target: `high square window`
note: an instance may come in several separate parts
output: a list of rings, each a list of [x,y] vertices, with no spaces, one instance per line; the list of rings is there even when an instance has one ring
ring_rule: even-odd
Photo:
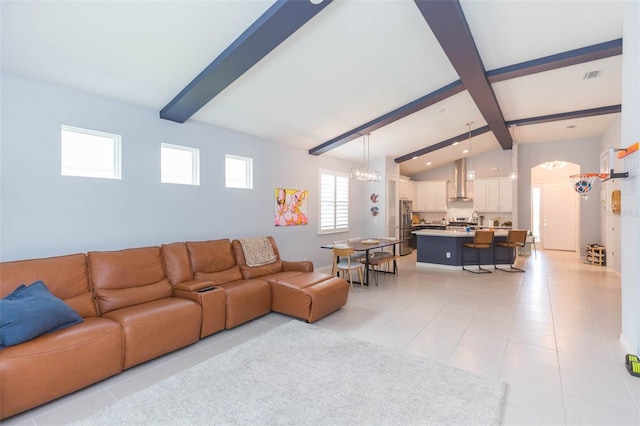
[[[114,179],[121,179],[121,136],[97,131],[72,127],[63,125],[61,129],[61,176],[73,176]]]
[[[161,183],[168,183],[192,185],[199,185],[199,150],[200,149],[163,143],[161,145]]]
[[[253,159],[250,158],[226,154],[225,159],[225,186],[228,188],[232,188],[253,189]]]

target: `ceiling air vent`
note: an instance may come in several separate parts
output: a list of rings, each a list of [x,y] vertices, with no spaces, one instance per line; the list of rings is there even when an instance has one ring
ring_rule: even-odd
[[[593,70],[595,71],[590,71],[585,73],[583,76],[583,80],[587,80],[592,79],[599,77],[601,70]]]

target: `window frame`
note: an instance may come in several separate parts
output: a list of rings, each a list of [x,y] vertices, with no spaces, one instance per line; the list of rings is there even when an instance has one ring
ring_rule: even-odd
[[[254,182],[253,175],[254,177],[253,168],[253,158],[231,154],[225,154],[225,188],[232,189],[254,189],[253,180]],[[230,186],[230,182],[228,174],[228,169],[227,160],[239,160],[244,162],[246,167],[245,174],[245,186]]]
[[[318,169],[318,235],[322,235],[338,233],[349,232],[350,221],[349,220],[349,178],[348,174],[324,169]],[[323,213],[323,204],[331,204],[330,208],[333,212],[332,226],[328,227],[324,220]],[[323,175],[328,176],[332,179],[331,187],[333,194],[329,201],[324,198],[328,191],[323,186]],[[346,194],[339,194],[340,188],[340,183],[346,190]],[[343,226],[337,226],[341,220],[347,223]]]
[[[172,184],[199,186],[200,184],[200,150],[196,148],[173,144],[165,143],[161,143],[161,175],[160,179],[161,183]],[[164,181],[165,177],[162,168],[162,163],[163,149],[187,152],[191,153],[191,182]]]
[[[60,136],[60,170],[61,176],[105,179],[122,180],[122,139],[121,135],[94,130],[81,128],[67,125],[61,125]],[[71,168],[67,165],[65,169],[64,158],[65,145],[64,138],[64,132],[74,133],[81,135],[94,136],[111,139],[112,145],[113,162],[111,172],[111,176],[107,176],[95,174],[82,174],[75,172],[70,172]]]

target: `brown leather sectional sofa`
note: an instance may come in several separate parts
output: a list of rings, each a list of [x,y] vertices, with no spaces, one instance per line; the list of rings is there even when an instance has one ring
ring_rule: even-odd
[[[0,297],[4,297],[20,285],[42,280],[53,294],[63,300],[83,318],[83,322],[61,330],[42,335],[26,342],[0,350],[0,419],[6,418],[97,382],[131,367],[190,344],[216,332],[234,327],[272,311],[283,313],[312,323],[346,305],[349,289],[346,280],[326,274],[314,272],[312,262],[282,262],[274,238],[268,237],[276,255],[276,262],[254,267],[247,266],[240,241],[220,240],[166,244],[161,246],[82,254],[0,263]]]

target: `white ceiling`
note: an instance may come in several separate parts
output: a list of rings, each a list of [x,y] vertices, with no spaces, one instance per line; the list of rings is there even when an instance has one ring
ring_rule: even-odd
[[[308,150],[459,79],[413,0],[336,0],[212,100],[191,118]],[[274,1],[1,1],[1,69],[93,93],[119,99],[160,111],[197,75],[272,5]],[[623,1],[461,1],[461,5],[486,71],[619,38],[622,38]],[[506,121],[621,104],[621,56],[617,56],[495,83],[493,89]],[[386,156],[396,158],[466,133],[468,121],[474,130],[487,124],[468,93],[464,91],[371,133],[371,158]],[[600,136],[615,118],[615,114],[516,127],[515,139],[519,144]],[[401,164],[401,174],[412,175],[428,168],[427,160],[435,167],[463,156],[460,145],[432,152]],[[363,158],[363,139],[357,139],[324,154],[361,162]],[[472,154],[501,148],[491,132],[472,138]],[[600,69],[598,79],[582,80],[584,73]]]

